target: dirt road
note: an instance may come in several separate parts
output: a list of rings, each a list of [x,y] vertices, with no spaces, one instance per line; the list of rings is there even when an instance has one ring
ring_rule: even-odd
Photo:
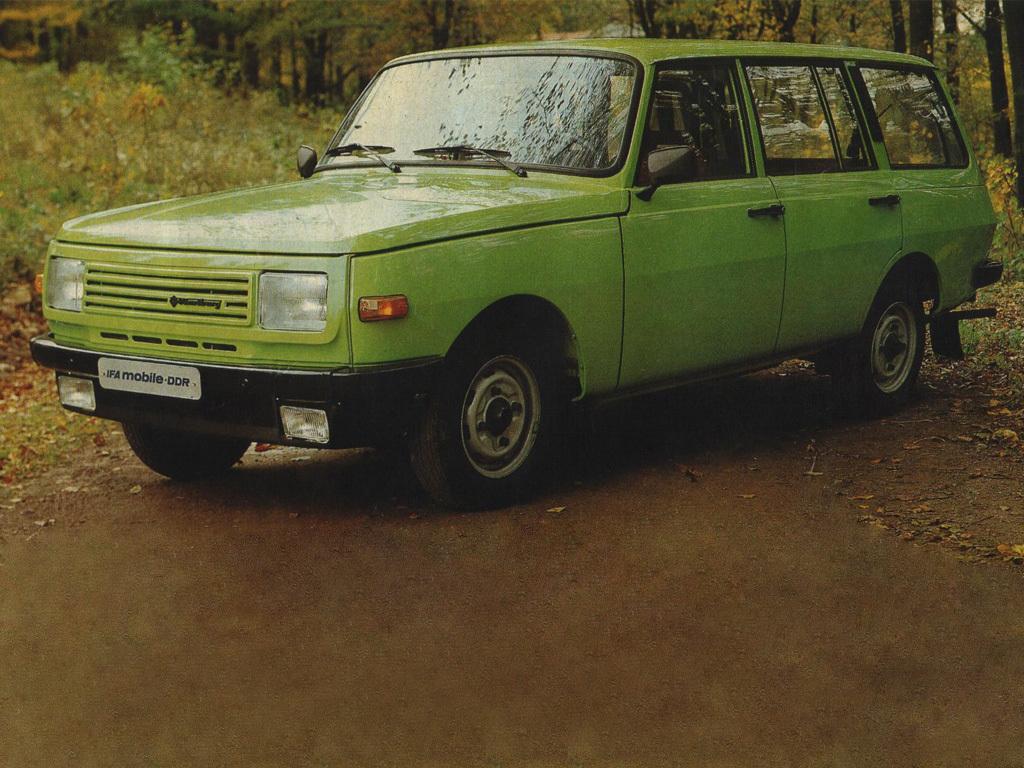
[[[648,400],[606,413],[554,487],[526,505],[482,514],[451,513],[427,506],[401,467],[370,451],[323,454],[278,450],[249,455],[227,480],[179,484],[163,481],[134,462],[121,440],[79,457],[8,496],[0,527],[0,766],[613,766],[1019,766],[1024,758],[1024,572],[1007,548],[1024,540],[1021,453],[977,435],[978,413],[993,406],[983,390],[958,391],[934,375],[914,407],[888,422],[849,422],[831,415],[824,381],[792,368]]]

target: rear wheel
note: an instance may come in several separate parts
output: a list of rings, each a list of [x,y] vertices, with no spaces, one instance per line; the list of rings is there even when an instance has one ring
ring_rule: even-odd
[[[925,338],[925,318],[922,304],[910,285],[888,284],[879,291],[860,336],[848,342],[840,354],[833,374],[843,403],[852,411],[879,414],[892,413],[906,405],[915,387],[923,357]]]
[[[534,486],[544,473],[549,450],[554,441],[566,403],[552,357],[519,341],[502,344],[475,343],[452,355],[435,395],[431,400],[411,443],[412,466],[423,488],[440,504],[462,508],[486,508],[507,504]]]
[[[157,473],[173,479],[190,479],[212,476],[225,472],[238,462],[249,446],[249,441],[240,438],[220,437],[154,427],[132,423],[123,423],[122,429],[129,444],[135,454],[144,464]]]

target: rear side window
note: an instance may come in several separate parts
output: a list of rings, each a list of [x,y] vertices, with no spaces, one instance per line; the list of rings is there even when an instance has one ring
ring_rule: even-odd
[[[783,175],[871,169],[876,166],[864,140],[864,134],[845,75],[839,65],[824,63],[812,65],[779,64],[775,65],[749,65],[745,67],[761,133],[767,170],[768,175]]]
[[[760,126],[768,175],[778,175],[835,171],[840,168],[823,102],[820,95],[810,66],[747,66],[746,71]]]
[[[732,68],[724,64],[692,65],[668,65],[657,73],[641,152],[637,184],[648,183],[647,157],[652,150],[672,146],[687,146],[693,148],[698,164],[698,180],[733,178],[749,175],[746,152]]]
[[[894,169],[956,167],[966,167],[967,155],[964,143],[958,131],[949,106],[933,73],[925,71],[916,71],[887,68],[861,67],[860,71],[867,92],[870,97],[891,164]]]
[[[840,68],[836,66],[822,66],[815,69],[831,115],[840,154],[842,167],[847,170],[871,168],[875,166],[867,153],[866,144],[849,89]]]

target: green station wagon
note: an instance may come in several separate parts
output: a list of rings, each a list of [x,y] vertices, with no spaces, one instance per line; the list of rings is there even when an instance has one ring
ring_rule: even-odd
[[[61,403],[71,410],[120,421],[131,447],[146,465],[169,477],[195,477],[231,468],[252,441],[316,447],[350,447],[407,441],[418,478],[438,503],[469,508],[503,504],[542,474],[571,401],[593,402],[805,358],[833,377],[844,402],[864,410],[887,413],[906,403],[916,382],[929,323],[936,354],[959,354],[958,321],[983,311],[952,311],[1001,276],[1002,265],[987,259],[996,220],[978,166],[941,80],[929,62],[909,56],[854,48],[706,41],[608,40],[470,48],[407,56],[385,66],[355,104],[321,157],[307,146],[298,150],[301,181],[153,203],[83,217],[64,224],[48,251],[43,302],[52,333],[32,341],[36,362],[56,370]]]

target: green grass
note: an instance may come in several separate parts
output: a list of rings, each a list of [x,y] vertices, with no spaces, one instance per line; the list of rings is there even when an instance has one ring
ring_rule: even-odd
[[[342,118],[344,108],[314,112],[283,106],[268,92],[232,97],[197,75],[183,75],[172,91],[98,65],[83,65],[70,75],[61,75],[51,66],[24,67],[0,61],[0,88],[5,106],[0,112],[0,174],[0,289],[12,279],[26,278],[39,269],[47,244],[63,221],[90,212],[159,199],[295,179],[294,154],[301,142],[323,147]]]

